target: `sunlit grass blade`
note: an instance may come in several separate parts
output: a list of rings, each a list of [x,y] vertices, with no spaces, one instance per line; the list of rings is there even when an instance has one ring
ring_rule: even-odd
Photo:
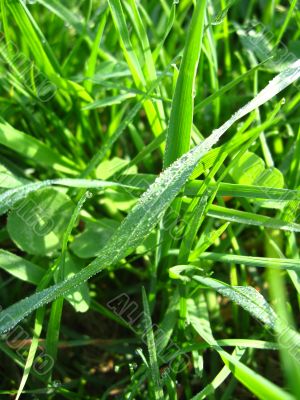
[[[237,210],[230,209],[225,207],[215,205],[211,205],[207,213],[209,216],[226,220],[232,222],[247,224],[266,227],[275,229],[279,229],[296,232],[300,232],[300,225],[295,223],[290,223],[274,218],[249,212]]]
[[[77,167],[72,161],[56,152],[56,151],[50,148],[45,144],[33,137],[15,129],[7,123],[0,123],[0,143],[14,151],[16,151],[39,165],[53,168],[66,173],[72,174],[76,173]],[[18,146],[15,145],[17,141]]]
[[[183,54],[175,91],[173,98],[172,106],[167,135],[166,148],[164,156],[164,166],[167,167],[180,156],[188,151],[190,147],[190,142],[193,119],[193,108],[195,84],[195,79],[200,56],[203,35],[203,31],[206,8],[206,0],[202,1],[197,1],[189,29]]]
[[[133,47],[127,27],[124,12],[120,0],[109,0],[109,4],[114,22],[117,30],[119,32],[120,44],[123,50],[127,62],[135,83],[138,88],[145,88],[147,91],[155,77],[153,62],[151,62],[152,68],[148,65],[147,67],[148,75],[149,77],[149,67],[151,80],[147,79],[144,74],[139,60],[138,58],[136,49]],[[150,125],[155,135],[158,136],[164,129],[164,124],[162,112],[162,108],[156,108],[152,101],[146,99],[144,106]],[[142,39],[145,46],[146,35],[141,25],[140,19],[138,17],[138,26],[142,31],[143,37]],[[147,49],[148,58],[152,57]]]
[[[289,269],[293,270],[300,271],[300,261],[296,259],[288,259],[286,258],[282,259],[278,258],[260,257],[247,256],[231,254],[226,254],[211,252],[201,252],[196,249],[190,254],[189,260],[191,263],[196,260],[202,259],[207,260],[229,264],[233,263],[236,264],[243,264],[248,266],[259,267],[271,268],[276,269]]]

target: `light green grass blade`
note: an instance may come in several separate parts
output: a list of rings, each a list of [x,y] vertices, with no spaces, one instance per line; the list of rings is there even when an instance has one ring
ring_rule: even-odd
[[[42,332],[44,318],[45,312],[45,308],[40,308],[36,313],[35,322],[33,330],[33,336],[31,344],[29,350],[24,368],[23,375],[19,386],[17,395],[16,396],[16,400],[18,400],[21,396],[27,381],[33,364],[35,360],[36,351],[37,351],[39,343],[39,339]]]
[[[193,15],[187,37],[178,77],[175,91],[173,99],[169,124],[167,135],[166,148],[164,156],[164,167],[168,167],[174,161],[189,150],[193,119],[193,110],[195,82],[196,74],[200,56],[203,35],[203,31],[206,8],[206,0],[198,0]]]
[[[193,396],[191,400],[201,400],[207,398],[207,396],[212,395],[213,395],[215,391],[227,378],[231,373],[230,369],[226,366],[224,366],[221,370],[210,383],[205,386],[201,391],[201,392],[194,396]],[[242,349],[236,348],[232,355],[234,357],[238,360],[244,355],[246,349]]]
[[[208,183],[206,190],[208,195],[216,191],[217,191],[217,197],[228,196],[239,198],[242,197],[255,200],[256,199],[267,199],[275,201],[279,203],[285,203],[290,200],[300,200],[300,190],[281,189],[277,188],[254,185],[247,185],[235,184],[224,182],[220,182],[218,185],[214,183]],[[133,188],[139,188],[142,190],[146,190],[151,183],[155,180],[155,175],[145,174],[129,174],[127,175],[123,175],[119,178],[118,182],[129,185]],[[186,185],[184,191],[184,195],[191,197],[197,196],[200,189],[203,183],[203,180],[191,180]],[[145,152],[141,151],[141,157],[137,157],[138,162],[142,160],[142,156],[149,152],[145,148]],[[126,169],[135,164],[130,162],[123,168]],[[161,143],[162,138],[156,143]],[[206,158],[204,155],[203,160]]]
[[[206,252],[200,253],[196,248],[191,254],[189,258],[189,263],[201,259],[205,260],[209,260],[229,264],[243,264],[248,266],[259,267],[271,268],[276,269],[288,269],[293,270],[300,271],[300,261],[296,259],[280,258],[258,257],[247,256],[231,254],[226,254],[211,252]]]
[[[120,43],[125,57],[135,83],[138,88],[148,90],[152,82],[155,78],[153,62],[151,62],[152,67],[147,66],[148,76],[144,75],[136,50],[133,46],[131,41],[129,32],[127,28],[125,16],[120,0],[109,0],[108,2],[116,28],[119,33]],[[161,114],[162,108],[158,109],[152,101],[146,100],[144,104],[145,111],[151,127],[155,136],[158,136],[165,128],[163,120],[165,118]],[[144,45],[146,45],[145,41],[147,41],[145,32],[141,25],[140,17],[137,23],[142,33]],[[147,58],[151,57],[149,49],[147,52]],[[151,80],[149,79],[149,67],[150,71]]]
[[[270,329],[281,335],[284,331],[285,339],[286,341],[287,337],[293,348],[294,357],[298,357],[300,353],[300,336],[293,328],[289,326],[287,321],[278,316],[273,309],[261,294],[257,290],[250,286],[233,286],[218,280],[209,277],[205,277],[197,275],[192,275],[192,279],[202,284],[215,290],[223,296],[227,297],[240,306],[255,318],[264,324]],[[172,277],[181,279],[181,273],[185,271],[192,272],[193,267],[189,266],[177,266],[170,269],[170,272]],[[184,281],[190,278],[183,277]]]
[[[17,130],[8,124],[0,123],[0,143],[14,151],[16,151],[22,156],[26,157],[39,165],[46,167],[50,167],[59,171],[74,175],[74,174],[78,173],[78,168],[73,162],[50,148],[48,146],[37,139],[18,130]]]
[[[86,31],[85,26],[83,21],[77,13],[72,11],[66,6],[61,2],[57,0],[35,0],[39,3],[45,7],[63,21],[67,25],[69,25],[73,27],[78,35],[83,35],[84,40],[88,43],[88,45],[92,48],[95,42],[92,37],[89,31]],[[99,47],[97,51],[100,57],[105,60],[115,62],[115,58],[111,54]]]
[[[54,301],[51,306],[51,310],[49,322],[47,330],[46,341],[46,350],[47,354],[51,357],[54,362],[56,361],[57,355],[59,336],[60,331],[61,319],[63,308],[64,298],[62,297]],[[57,278],[58,282],[65,279],[65,263],[66,259],[67,247],[72,231],[77,221],[78,216],[83,205],[89,195],[89,192],[85,192],[82,196],[78,202],[73,212],[63,237],[61,249],[61,254],[59,263],[56,271],[58,279]],[[50,369],[47,374],[48,380],[50,380],[52,375],[52,369]],[[83,281],[83,287],[87,284]],[[81,289],[76,289],[77,291]]]
[[[91,53],[88,61],[87,64],[85,75],[88,79],[85,83],[85,87],[90,94],[92,92],[93,84],[93,79],[92,79],[95,73],[97,62],[98,51],[102,37],[103,33],[107,20],[107,12],[105,12],[101,17],[98,28],[96,36],[93,44]]]
[[[207,215],[212,217],[226,220],[230,222],[240,223],[271,228],[276,229],[280,229],[293,232],[300,232],[300,224],[286,222],[279,219],[244,211],[230,209],[225,207],[215,205],[211,205],[208,210]]]
[[[18,26],[22,33],[23,38],[25,39],[35,58],[36,63],[39,67],[56,86],[64,90],[66,98],[70,101],[68,92],[75,94],[86,101],[92,101],[92,99],[86,91],[85,88],[76,83],[63,78],[60,75],[59,65],[54,56],[44,36],[38,27],[25,4],[20,0],[12,2],[7,2],[9,8]]]
[[[282,25],[277,38],[276,41],[275,46],[277,46],[279,45],[286,30],[293,15],[295,7],[297,7],[297,0],[293,0],[289,1],[290,4],[289,9],[286,15],[286,17],[283,24]]]
[[[195,105],[194,114],[198,113],[200,110],[212,102],[217,98],[220,97],[229,91],[247,78],[248,78],[257,70],[262,67],[265,62],[265,61],[261,63],[256,65],[246,72],[224,86],[200,102]]]
[[[124,93],[126,94],[121,94],[114,96],[110,96],[103,99],[97,100],[94,102],[87,105],[82,108],[84,110],[91,110],[105,107],[123,103],[125,101],[131,98],[136,97],[136,95],[132,93]]]

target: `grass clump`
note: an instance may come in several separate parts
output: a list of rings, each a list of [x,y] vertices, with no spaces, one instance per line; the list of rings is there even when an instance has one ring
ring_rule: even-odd
[[[148,399],[295,399],[300,398],[300,337],[298,332],[299,294],[299,260],[300,142],[298,110],[300,99],[297,83],[300,76],[299,35],[299,13],[296,2],[271,2],[267,8],[257,1],[183,1],[89,0],[60,2],[56,0],[16,1],[1,0],[1,42],[0,201],[1,228],[0,232],[1,302],[0,323],[2,364],[0,395],[17,398]]]

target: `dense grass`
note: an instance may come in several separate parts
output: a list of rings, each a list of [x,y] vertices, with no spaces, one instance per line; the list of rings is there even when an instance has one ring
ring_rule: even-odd
[[[0,78],[0,216],[0,274],[1,394],[4,398],[67,399],[253,399],[300,399],[300,337],[298,332],[300,297],[299,271],[300,131],[299,127],[300,15],[297,1],[156,0],[44,1],[1,0]]]

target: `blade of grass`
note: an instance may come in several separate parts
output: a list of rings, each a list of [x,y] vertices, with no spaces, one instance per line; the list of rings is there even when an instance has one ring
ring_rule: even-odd
[[[75,174],[78,169],[76,165],[72,161],[53,150],[39,140],[16,129],[6,123],[0,123],[0,143],[9,148],[32,160],[38,164],[46,167],[50,167],[69,174]]]
[[[126,21],[122,6],[120,0],[109,0],[108,2],[116,28],[119,33],[120,42],[122,49],[135,83],[138,88],[147,90],[151,84],[151,80],[144,76],[136,51],[133,46],[130,37],[129,32],[127,28]],[[155,104],[150,100],[146,100],[144,104],[145,111],[151,127],[155,136],[157,136],[165,129],[164,124],[164,118],[160,110],[156,108]],[[145,45],[146,35],[142,28],[143,33],[142,34],[144,46]],[[151,79],[155,79],[153,73],[153,69],[151,69]],[[141,29],[141,23],[139,19],[138,25]],[[147,52],[148,58],[150,57],[148,50]],[[152,61],[150,65],[154,65]]]
[[[61,319],[63,307],[64,300],[63,296],[54,301],[51,307],[50,317],[47,331],[46,340],[46,351],[53,361],[53,368],[57,357],[58,344],[59,338]],[[65,270],[65,261],[67,250],[67,246],[73,229],[76,223],[78,216],[83,205],[87,198],[90,194],[89,192],[85,192],[78,202],[74,210],[64,235],[62,242],[61,254],[58,265],[58,282],[63,280],[66,277],[64,276]],[[49,369],[47,376],[48,381],[50,381],[52,376],[52,369]]]
[[[256,257],[239,255],[231,254],[226,254],[211,252],[204,252],[200,254],[196,248],[191,254],[189,258],[189,262],[193,262],[199,259],[208,260],[225,263],[232,264],[230,263],[238,264],[242,264],[255,267],[261,267],[277,269],[283,269],[300,270],[300,261],[296,259],[290,259],[284,258],[284,259],[264,257]]]
[[[144,288],[142,288],[142,296],[144,312],[144,320],[147,343],[149,355],[149,366],[151,373],[152,380],[154,388],[154,398],[157,400],[162,400],[164,397],[163,391],[161,385],[159,368],[157,360],[156,348],[153,331],[150,311],[147,296]]]
[[[289,231],[294,232],[300,232],[300,224],[286,222],[278,219],[266,216],[244,211],[230,209],[225,207],[215,205],[211,205],[208,210],[207,215],[214,218],[223,219],[232,222],[266,227],[276,229],[280,229]]]
[[[195,82],[196,74],[201,52],[201,48],[204,29],[204,22],[206,10],[206,0],[200,1],[198,0],[196,4],[188,32],[185,45],[181,63],[175,91],[173,98],[170,118],[167,135],[166,148],[164,156],[164,167],[168,167],[170,164],[189,150],[193,119],[193,110]]]

